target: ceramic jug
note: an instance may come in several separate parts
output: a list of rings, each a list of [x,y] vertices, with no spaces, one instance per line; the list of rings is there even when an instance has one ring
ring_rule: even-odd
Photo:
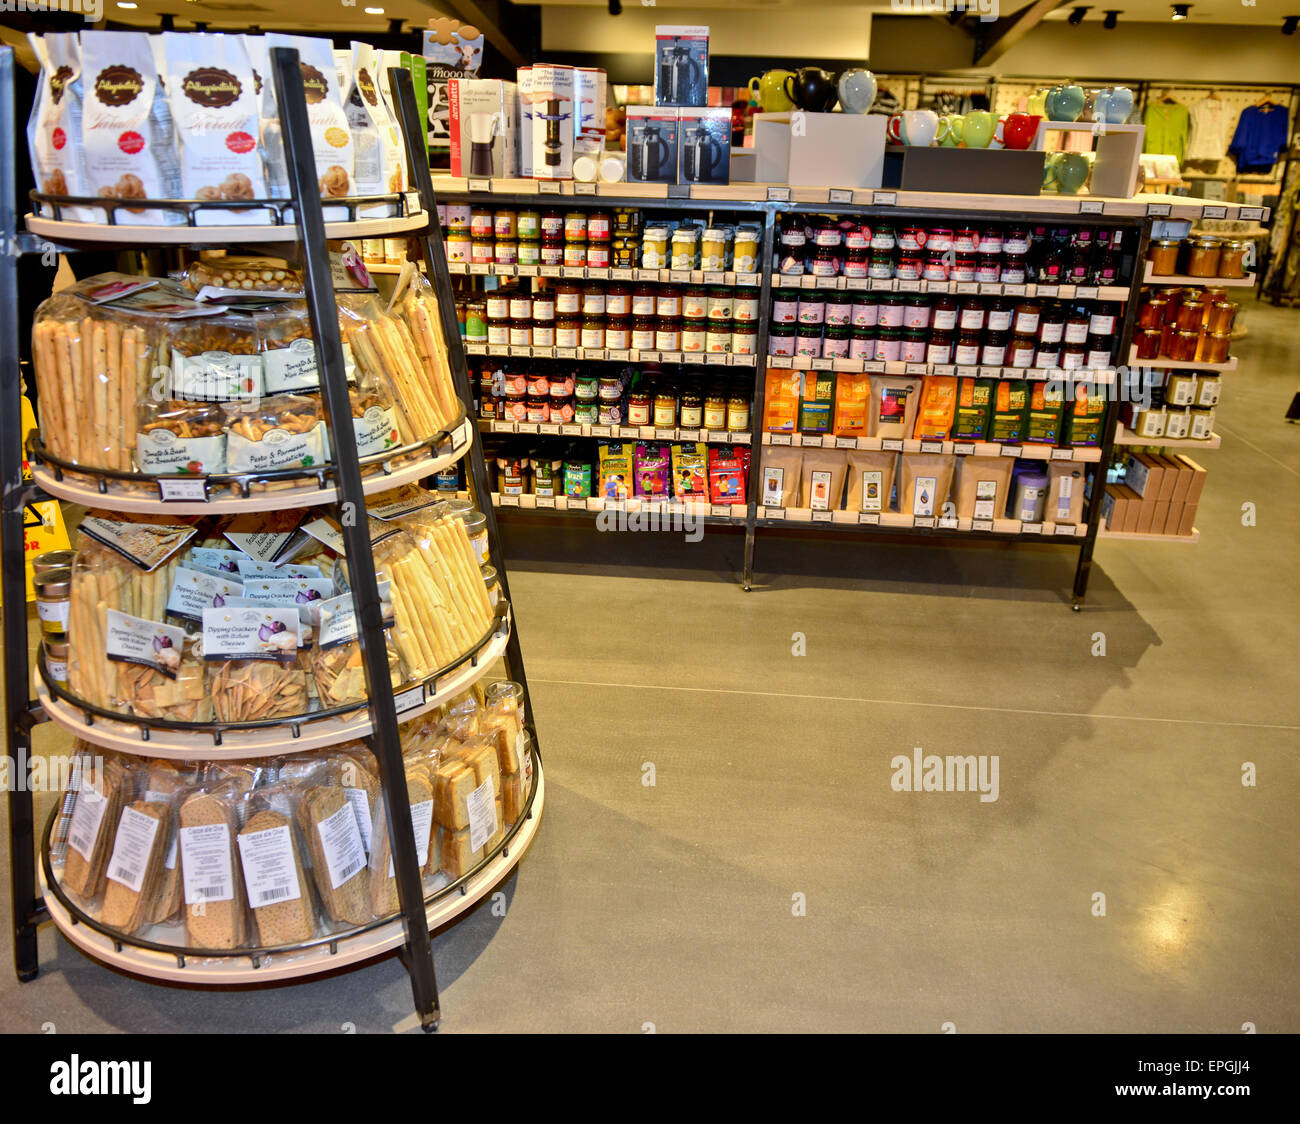
[[[1095,120],[1113,124],[1121,124],[1125,122],[1132,111],[1134,102],[1133,91],[1126,87],[1113,87],[1099,93],[1095,102]]]
[[[1050,120],[1062,122],[1073,122],[1078,120],[1084,108],[1086,97],[1084,90],[1076,85],[1053,87],[1046,96],[1045,104],[1047,115]]]
[[[846,113],[864,114],[868,112],[875,99],[877,91],[877,82],[875,77],[870,71],[860,68],[853,68],[843,72],[839,77],[837,85],[840,107]]]
[[[801,69],[794,75],[785,79],[783,85],[784,91],[797,108],[810,112],[827,112],[834,104],[838,95],[833,75],[826,71],[815,67],[806,67]]]
[[[786,94],[784,84],[787,79],[795,77],[792,71],[779,69],[765,72],[761,78],[750,78],[748,86],[750,92],[756,96],[760,109],[764,112],[789,112],[793,107],[793,103]]]

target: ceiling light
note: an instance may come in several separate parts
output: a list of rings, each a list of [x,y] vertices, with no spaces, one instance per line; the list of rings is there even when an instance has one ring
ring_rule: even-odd
[[[364,10],[365,14],[372,15],[382,15],[385,13],[385,9],[381,7],[366,7]]]
[[[1091,9],[1088,7],[1076,7],[1071,12],[1068,18],[1068,24],[1076,26],[1082,22],[1086,14]]]
[[[1182,21],[1189,19],[1189,12],[1192,5],[1188,4],[1177,3],[1171,5],[1172,9],[1171,19],[1174,21]]]
[[[617,16],[621,14],[622,10],[621,0],[609,0],[608,5],[608,11],[611,16]]]
[[[1118,10],[1107,10],[1104,15],[1103,26],[1106,29],[1114,29],[1117,25],[1118,16],[1121,12]]]
[[[1283,18],[1282,33],[1286,35],[1294,35],[1300,22],[1300,16],[1291,15]]]
[[[137,8],[138,4],[129,0],[118,0],[116,6],[119,8],[129,10],[133,10]]]

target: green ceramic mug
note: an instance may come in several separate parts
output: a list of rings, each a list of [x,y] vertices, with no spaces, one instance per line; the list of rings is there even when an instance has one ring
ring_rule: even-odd
[[[997,123],[996,115],[986,111],[975,111],[965,115],[962,128],[962,138],[967,148],[987,148],[994,135]]]
[[[939,118],[938,143],[944,147],[958,147],[962,141],[963,133],[964,117],[959,114],[946,114]]]

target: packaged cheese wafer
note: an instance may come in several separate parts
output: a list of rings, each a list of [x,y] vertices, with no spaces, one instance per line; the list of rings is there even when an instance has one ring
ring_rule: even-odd
[[[312,886],[304,861],[305,848],[294,818],[304,793],[299,781],[279,781],[254,790],[244,799],[237,841],[245,890],[256,928],[255,943],[267,947],[302,942],[316,936],[317,926]]]
[[[240,827],[238,807],[242,800],[234,784],[218,784],[194,789],[182,799],[179,814],[179,846],[184,898],[185,942],[194,948],[233,949],[245,944],[248,928],[244,887],[236,840]]]

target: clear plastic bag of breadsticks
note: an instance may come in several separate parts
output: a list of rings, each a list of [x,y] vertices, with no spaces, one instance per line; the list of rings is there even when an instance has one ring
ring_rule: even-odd
[[[115,285],[117,275],[103,275],[45,300],[35,314],[32,332],[32,351],[36,390],[36,409],[44,448],[61,460],[92,468],[131,471],[136,440],[138,403],[152,398],[156,384],[155,367],[164,360],[163,322],[91,301],[77,294],[95,292],[94,284]]]
[[[301,293],[303,289],[302,276],[283,259],[235,255],[224,255],[219,257],[201,259],[190,264],[180,277],[181,285],[200,298],[209,300],[255,293]]]
[[[170,371],[167,380],[167,392],[170,398],[182,402],[207,402],[225,405],[256,401],[265,395],[262,359],[258,345],[256,315],[253,311],[225,309],[217,315],[174,319],[165,323]]]
[[[457,401],[443,392],[439,384],[429,378],[416,343],[405,320],[386,311],[381,301],[372,293],[339,293],[337,297],[341,337],[355,369],[358,386],[365,388],[385,388],[397,407],[396,418],[401,444],[406,445],[423,441],[448,428],[461,412]]]
[[[430,391],[445,411],[448,422],[458,416],[462,408],[453,383],[445,338],[434,288],[426,276],[418,271],[413,271],[405,288],[398,291],[391,307],[405,325],[419,357]]]

